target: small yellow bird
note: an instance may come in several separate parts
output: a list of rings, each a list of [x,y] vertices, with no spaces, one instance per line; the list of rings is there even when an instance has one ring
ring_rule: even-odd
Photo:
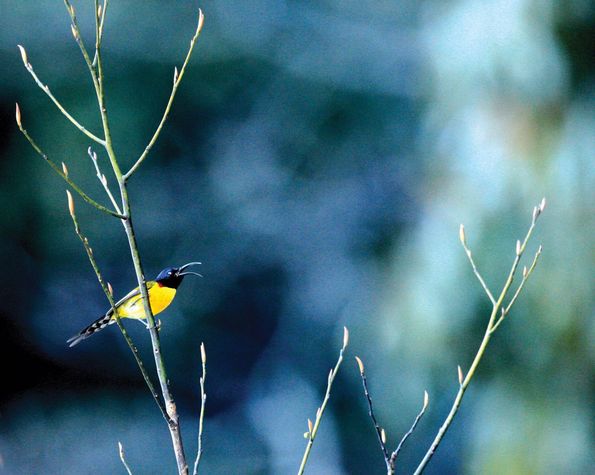
[[[157,315],[168,307],[174,299],[178,287],[181,283],[185,275],[190,274],[200,276],[200,274],[189,271],[184,272],[189,266],[201,264],[198,262],[191,262],[178,268],[174,267],[167,267],[159,273],[155,281],[147,281],[146,284],[151,308],[153,315]],[[141,320],[146,318],[141,294],[138,286],[115,304],[119,317]],[[116,321],[113,315],[113,308],[91,324],[66,341],[70,347],[74,346],[90,336]]]

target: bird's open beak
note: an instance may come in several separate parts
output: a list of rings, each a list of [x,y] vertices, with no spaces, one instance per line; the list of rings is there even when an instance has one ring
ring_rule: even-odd
[[[202,263],[198,262],[190,262],[180,267],[177,273],[178,276],[183,276],[191,274],[197,276],[202,277],[202,275],[198,273],[190,271],[184,272],[184,270],[190,266],[195,265],[199,265]]]

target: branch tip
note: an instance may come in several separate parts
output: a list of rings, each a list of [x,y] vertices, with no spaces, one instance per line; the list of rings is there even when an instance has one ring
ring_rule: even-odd
[[[62,169],[65,176],[67,177],[69,176],[69,172],[67,167],[65,163],[63,161],[62,164]]]
[[[204,366],[206,363],[206,352],[205,348],[204,343],[201,342],[200,349],[201,357],[201,361]]]
[[[21,117],[21,113],[20,108],[18,103],[15,103],[15,116],[16,122],[20,130],[21,129],[22,129]]]
[[[463,224],[460,224],[459,233],[459,238],[463,246],[466,247],[466,242],[465,229]]]
[[[461,365],[457,366],[458,376],[459,384],[462,385],[463,383],[464,378],[463,377],[463,373],[461,367],[459,366]]]
[[[112,286],[110,282],[107,282],[107,287],[109,292],[112,297],[113,297],[114,294]]]
[[[199,33],[202,29],[204,21],[204,15],[201,9],[199,9],[199,18],[198,23],[197,30]]]
[[[539,205],[539,209],[541,213],[542,212],[545,210],[546,204],[546,199],[547,198],[543,197]]]
[[[75,212],[74,201],[72,196],[69,190],[66,190],[67,196],[69,213],[74,220],[75,217]]]
[[[27,54],[25,48],[21,45],[20,44],[16,46],[19,48],[22,60],[24,65],[28,68],[29,66]]]
[[[312,421],[308,418],[307,422],[308,428],[309,433],[312,433],[313,429],[313,425]]]
[[[516,245],[516,253],[518,257],[521,254],[522,250],[522,246],[520,240],[517,240]]]
[[[364,365],[361,359],[357,356],[355,356],[355,358],[357,362],[359,369],[361,375],[364,375]]]
[[[427,407],[429,403],[429,396],[427,390],[424,390],[424,396],[423,409],[424,411]]]
[[[343,350],[348,346],[349,340],[349,332],[346,326],[344,326],[343,341]]]

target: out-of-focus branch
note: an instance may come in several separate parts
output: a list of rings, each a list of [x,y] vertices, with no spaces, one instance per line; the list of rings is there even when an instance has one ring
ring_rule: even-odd
[[[364,365],[361,359],[357,356],[355,357],[359,369],[363,387],[368,406],[368,413],[372,421],[385,461],[388,470],[390,466],[390,456],[386,446],[386,433],[380,426],[377,421],[373,408],[372,400],[368,388]]]
[[[378,439],[385,461],[387,471],[387,475],[394,475],[396,467],[396,460],[406,440],[414,431],[421,418],[424,414],[429,402],[428,392],[424,391],[424,396],[423,407],[416,417],[410,429],[403,437],[395,450],[389,455],[386,445],[386,434],[384,429],[380,427],[374,413],[371,397],[368,388],[364,365],[361,359],[355,356],[358,365],[366,399],[368,404],[368,413],[374,426]]]
[[[128,475],[132,475],[131,469],[130,468],[125,459],[125,456],[123,447],[121,443],[122,442],[118,442],[119,454],[120,459],[126,470],[128,474]]]
[[[201,354],[202,374],[200,381],[201,404],[199,420],[198,439],[198,443],[197,454],[194,465],[193,475],[197,475],[201,457],[203,450],[202,444],[203,426],[204,416],[205,412],[206,398],[205,388],[206,374],[206,351],[203,343],[201,343],[200,350]]]
[[[491,302],[494,305],[496,302],[492,294],[480,273],[479,272],[473,259],[471,251],[467,246],[464,225],[461,223],[459,231],[459,237],[462,244],[465,250],[467,256],[469,260],[475,275],[479,281]]]
[[[424,396],[423,405],[420,411],[417,415],[411,427],[407,433],[403,437],[395,450],[391,455],[389,462],[390,462],[390,468],[392,468],[392,471],[389,470],[389,475],[394,474],[395,468],[396,460],[406,440],[411,436],[425,412],[427,408],[429,401],[429,397],[427,391],[424,391]]]
[[[308,441],[306,447],[300,466],[298,470],[298,475],[303,475],[305,468],[307,462],[323,416],[325,410],[330,397],[332,386],[335,378],[343,360],[343,355],[349,343],[349,334],[348,329],[344,326],[343,340],[343,344],[335,367],[330,370],[327,381],[327,386],[324,398],[321,406],[317,409],[316,416],[314,423],[308,418],[308,431],[303,435]]]
[[[497,300],[494,301],[489,320],[482,341],[470,367],[466,374],[459,368],[459,389],[450,411],[425,455],[413,474],[420,475],[426,467],[451,424],[460,407],[464,394],[472,379],[489,343],[492,335],[504,320],[536,265],[542,249],[540,245],[529,270],[523,270],[523,279],[508,305],[504,307],[504,301],[510,289],[521,259],[525,251],[528,242],[531,237],[538,218],[544,211],[546,203],[545,198],[533,210],[531,224],[522,242],[517,240],[515,251],[515,256],[510,271]],[[464,229],[461,225],[460,238],[465,250],[469,254],[464,234]],[[477,271],[472,263],[475,272]]]

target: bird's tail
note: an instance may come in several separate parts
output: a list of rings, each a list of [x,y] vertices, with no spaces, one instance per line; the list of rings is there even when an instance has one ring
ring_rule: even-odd
[[[107,314],[101,317],[72,337],[67,340],[71,348],[76,345],[85,339],[104,328],[115,321],[111,318],[113,313],[111,310]]]

